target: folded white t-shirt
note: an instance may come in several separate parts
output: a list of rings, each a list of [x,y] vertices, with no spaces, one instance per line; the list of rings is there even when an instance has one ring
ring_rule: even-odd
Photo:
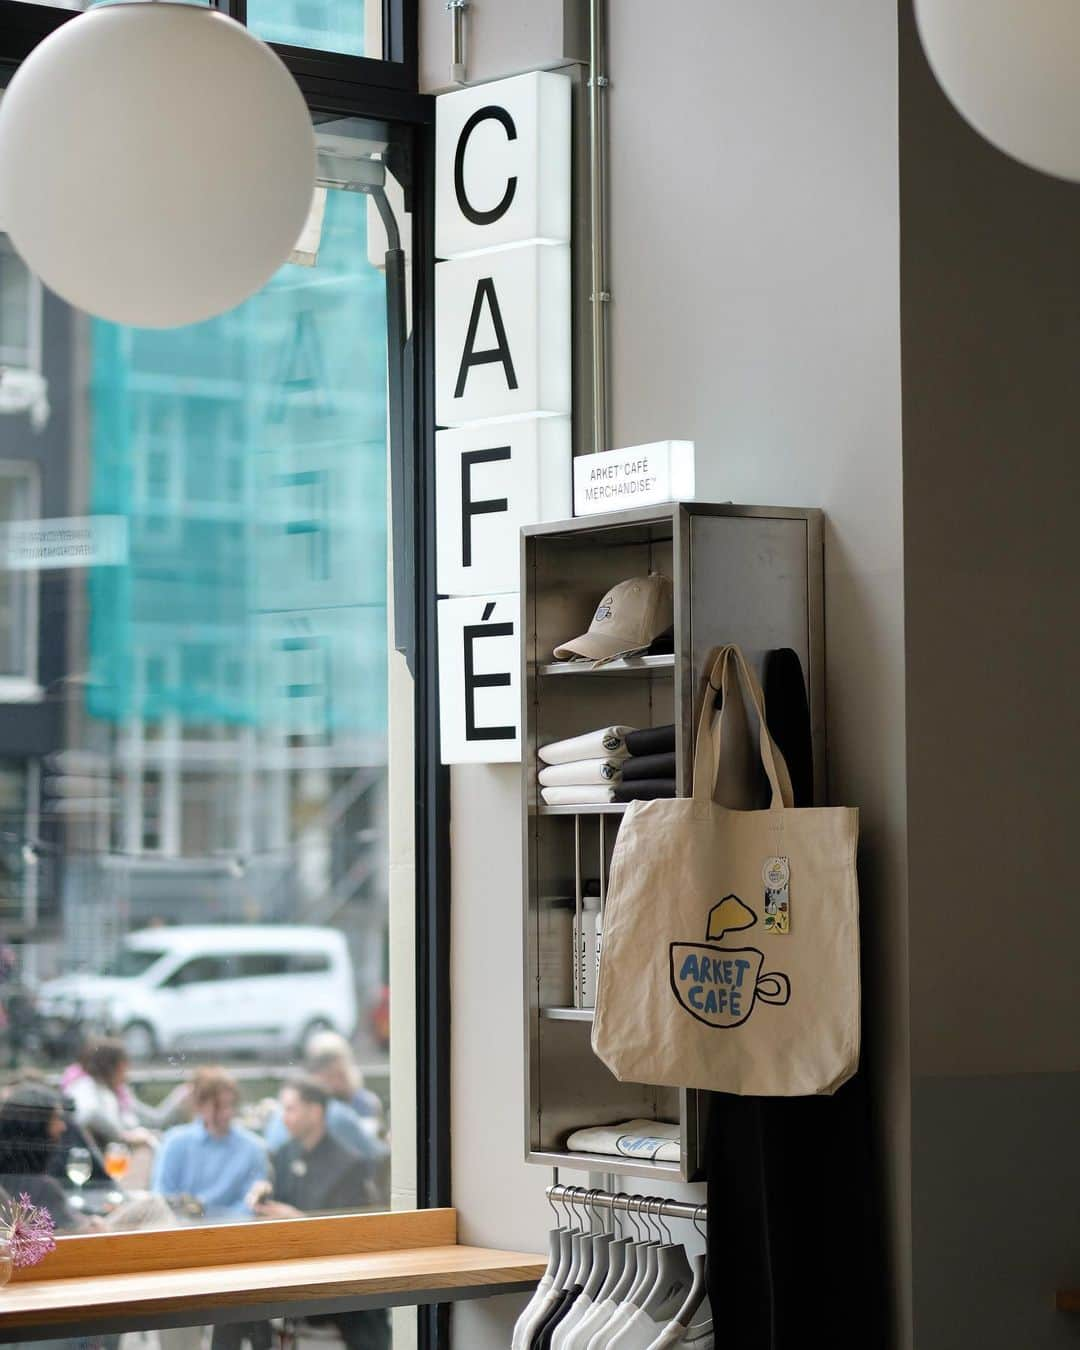
[[[538,756],[546,765],[561,764],[581,760],[603,758],[625,759],[628,755],[625,743],[625,735],[636,729],[630,726],[616,725],[597,729],[572,738],[551,743],[538,749]]]
[[[597,758],[550,765],[540,770],[538,777],[540,786],[597,785],[619,782],[622,776],[621,760],[611,758]]]
[[[644,1159],[648,1161],[680,1161],[681,1152],[679,1124],[643,1119],[635,1119],[624,1123],[584,1128],[571,1134],[567,1141],[567,1150]]]
[[[614,788],[610,786],[591,785],[581,785],[577,786],[553,787],[543,787],[540,792],[545,802],[550,805],[580,805],[612,802],[614,798]]]

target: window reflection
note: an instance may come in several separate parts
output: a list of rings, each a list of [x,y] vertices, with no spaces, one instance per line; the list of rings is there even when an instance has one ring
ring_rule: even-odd
[[[389,1141],[386,1017],[386,353],[384,276],[368,262],[366,198],[331,192],[316,267],[285,266],[262,293],[223,318],[187,329],[152,333],[90,321],[37,290],[10,252],[0,252],[0,339],[39,382],[35,396],[9,394],[9,367],[0,376],[0,525],[24,531],[0,534],[0,1124],[0,1186],[38,1193],[65,1231],[153,1227],[387,1205]],[[366,1325],[362,1344],[381,1345],[385,1318]]]

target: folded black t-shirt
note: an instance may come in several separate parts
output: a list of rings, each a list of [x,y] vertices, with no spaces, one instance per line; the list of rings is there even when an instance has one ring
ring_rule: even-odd
[[[627,733],[625,743],[630,756],[640,756],[673,753],[676,747],[674,723],[663,726],[643,729]]]
[[[624,761],[621,765],[623,782],[645,779],[674,779],[676,775],[676,756],[674,752],[663,754],[655,754],[632,757]]]
[[[663,798],[675,798],[675,779],[646,779],[622,783],[614,785],[614,802],[628,802],[636,800],[649,800]]]

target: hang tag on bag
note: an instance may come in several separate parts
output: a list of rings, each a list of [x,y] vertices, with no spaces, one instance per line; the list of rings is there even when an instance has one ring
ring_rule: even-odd
[[[780,935],[790,933],[790,865],[788,857],[774,856],[767,860],[762,870],[762,875],[765,889],[763,923],[764,931]]]

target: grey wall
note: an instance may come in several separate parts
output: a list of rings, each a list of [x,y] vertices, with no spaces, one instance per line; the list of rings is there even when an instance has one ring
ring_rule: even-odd
[[[897,161],[896,14],[891,0],[845,0],[812,8],[791,0],[686,0],[672,11],[638,0],[610,4],[613,443],[688,436],[698,442],[701,499],[822,506],[829,515],[826,564],[830,763],[833,800],[862,807],[861,874],[871,968],[870,1055],[892,1174],[887,1179],[901,1335],[906,1318],[908,1068],[906,1037],[905,812]],[[465,1239],[537,1249],[549,1223],[542,1190],[549,1175],[522,1163],[518,786],[516,768],[462,767],[453,772],[453,1186]],[[470,78],[491,78],[529,64],[525,29],[554,24],[562,6],[476,5],[468,11],[473,44]],[[461,1305],[455,1312],[455,1341],[471,1350],[505,1347],[517,1301]],[[442,0],[426,0],[423,62],[431,88],[444,85],[448,30]],[[537,39],[534,64],[547,64],[559,45],[549,25]]]
[[[697,442],[702,499],[822,506],[826,514],[827,712],[831,801],[861,807],[860,879],[867,955],[867,1061],[875,1078],[900,1334],[906,1324],[906,1253],[908,1249],[905,805],[895,6],[883,0],[854,0],[830,5],[707,3],[680,6],[678,23],[656,23],[656,9],[644,0],[621,0],[611,7],[613,434],[618,446],[674,436]]]
[[[587,5],[580,0],[469,0],[465,20],[465,58],[467,82],[473,83],[560,64],[567,60],[585,61],[588,57]],[[451,18],[444,0],[419,0],[420,24],[420,87],[429,93],[450,88]]]
[[[1052,1312],[1054,1289],[1080,1280],[1075,1132],[1080,1106],[1080,985],[1074,971],[1080,931],[1074,852],[1078,757],[1075,510],[1080,499],[1080,415],[1075,371],[1080,342],[1080,188],[1031,172],[997,152],[958,118],[931,77],[905,6],[902,17],[901,84],[902,321],[907,642],[915,1262],[915,1324],[918,1348],[1075,1345],[1077,1326]]]

